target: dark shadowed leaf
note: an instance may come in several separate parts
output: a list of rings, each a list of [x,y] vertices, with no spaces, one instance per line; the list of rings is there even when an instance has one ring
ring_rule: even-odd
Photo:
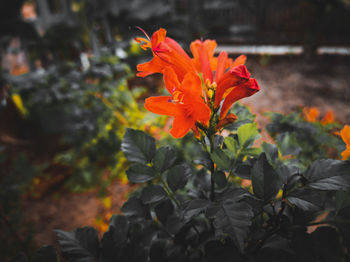
[[[216,163],[218,167],[224,170],[228,170],[230,168],[231,162],[229,158],[226,154],[225,152],[218,148],[214,149],[213,153],[211,153],[211,157],[214,163]]]
[[[131,165],[127,171],[126,172],[127,176],[129,181],[133,183],[143,183],[151,180],[156,176],[156,172],[153,168],[143,164],[138,163],[134,163],[136,164]]]
[[[216,214],[214,221],[215,233],[217,237],[222,237],[226,235],[226,234],[230,236],[235,243],[242,254],[244,250],[244,242],[249,232],[249,227],[251,224],[251,220],[254,214],[251,208],[247,203],[243,202],[238,203],[231,200],[226,200],[228,201],[224,201],[220,209]]]
[[[314,161],[306,172],[305,177],[309,182],[308,186],[315,189],[324,190],[346,190],[350,185],[350,161],[345,161],[329,159],[322,160],[318,160]]]
[[[163,225],[166,225],[167,218],[171,215],[172,215],[174,210],[174,206],[170,200],[168,198],[167,200],[163,201],[156,206],[155,208],[155,212],[159,221],[161,221]]]
[[[154,156],[156,151],[155,140],[154,138],[141,131],[127,128],[121,144],[121,149],[124,153],[127,159],[132,162],[147,163],[151,162],[151,161]]]
[[[254,195],[259,198],[267,202],[273,198],[278,192],[280,188],[281,184],[281,180],[277,173],[269,163],[267,160],[265,153],[262,153],[257,161],[254,165],[251,171],[251,176]]]
[[[58,240],[64,257],[69,258],[70,261],[85,262],[90,262],[98,259],[98,254],[99,244],[98,237],[98,233],[94,228],[90,227],[86,227],[82,228],[78,228],[70,232],[66,232],[61,230],[55,230],[58,236]]]
[[[181,218],[174,214],[167,219],[166,228],[171,234],[175,234],[180,230],[183,225],[182,220],[181,222]]]
[[[166,198],[167,196],[166,192],[164,190],[161,186],[157,185],[152,185],[145,187],[142,191],[141,195],[141,199],[144,204],[148,204],[157,202]]]
[[[216,171],[215,173],[214,171],[213,177],[215,184],[219,186],[219,188],[222,188],[226,186],[227,182],[226,176],[224,172],[222,171]]]
[[[193,199],[195,200],[190,200],[185,203],[184,202],[183,213],[183,217],[185,221],[187,221],[191,219],[193,217],[198,215],[202,212],[204,212],[206,208],[210,205],[210,201],[205,199]]]
[[[19,253],[21,254],[15,255],[17,256],[10,261],[12,262],[28,262],[28,260],[25,254],[23,253]]]
[[[287,198],[290,203],[296,206],[300,209],[306,211],[315,211],[320,210],[323,206],[323,197],[315,190],[304,188],[300,189],[297,189],[290,193],[289,193]]]
[[[160,172],[164,172],[167,169],[173,165],[176,160],[177,153],[173,148],[169,146],[165,146],[158,149],[152,161],[153,165],[153,166],[156,170]]]
[[[146,219],[150,218],[150,213],[149,206],[144,204],[143,203],[141,200],[135,197],[130,197],[127,201],[122,207],[121,209],[124,215],[129,216],[134,216],[142,218],[146,218]]]
[[[183,165],[177,165],[173,167],[168,171],[167,176],[167,182],[170,188],[174,191],[184,188],[187,182],[187,178],[188,178],[191,172],[191,171],[190,167],[186,164],[181,164]]]
[[[57,262],[57,252],[55,247],[50,245],[44,245],[46,246],[42,246],[36,253],[32,261],[35,262]]]

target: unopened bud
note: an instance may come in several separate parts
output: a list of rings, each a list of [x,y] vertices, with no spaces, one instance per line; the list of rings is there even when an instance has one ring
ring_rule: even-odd
[[[216,124],[216,129],[218,130],[225,126],[234,122],[237,120],[237,116],[236,115],[231,113],[232,114],[228,114],[226,117],[219,121],[217,125]]]
[[[212,99],[214,92],[212,89],[209,89],[207,93],[208,98]]]

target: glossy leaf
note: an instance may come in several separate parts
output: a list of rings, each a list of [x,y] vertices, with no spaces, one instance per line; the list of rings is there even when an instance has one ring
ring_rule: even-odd
[[[231,200],[224,201],[219,210],[216,214],[214,221],[215,233],[217,237],[222,237],[228,235],[232,238],[240,252],[243,253],[244,249],[244,242],[249,232],[249,228],[251,224],[251,220],[253,216],[253,213],[251,208],[247,203],[243,202],[238,203]]]
[[[132,162],[145,163],[150,163],[156,152],[155,140],[154,138],[141,131],[127,128],[121,144],[121,149],[124,153],[127,159]]]
[[[264,200],[266,203],[270,200],[276,195],[280,188],[281,184],[281,180],[279,176],[267,160],[265,153],[262,153],[257,161],[254,165],[251,171],[251,176],[254,195],[259,198]]]
[[[202,212],[204,212],[206,208],[210,205],[210,201],[205,199],[192,199],[194,200],[190,200],[184,204],[183,215],[184,220],[187,221],[191,219],[193,217],[198,215]]]
[[[144,204],[143,203],[141,200],[135,197],[130,197],[124,204],[121,209],[124,215],[129,216],[134,216],[139,217],[143,219],[147,219],[150,218],[150,213],[149,206]]]
[[[58,240],[62,251],[63,257],[69,258],[69,260],[73,260],[79,262],[89,262],[95,260],[97,260],[98,256],[99,243],[98,238],[98,233],[94,228],[90,227],[85,227],[83,228],[78,228],[70,232],[66,232],[61,230],[55,230],[58,236]]]
[[[308,188],[303,188],[301,189],[297,189],[292,192],[288,194],[287,200],[292,204],[296,206],[300,209],[306,211],[315,211],[320,210],[323,206],[323,199],[321,195],[315,190],[307,189]]]
[[[187,178],[188,178],[191,172],[191,170],[189,166],[185,164],[181,164],[183,165],[177,165],[171,168],[167,173],[167,182],[171,190],[175,191],[179,189],[183,189],[185,186],[187,182]]]
[[[218,148],[216,150],[215,148],[212,154],[211,152],[211,157],[214,163],[216,163],[218,167],[224,170],[228,170],[230,168],[231,162],[229,158],[226,154],[225,152]]]
[[[246,148],[248,147],[260,136],[257,128],[257,124],[255,123],[248,123],[239,127],[237,131],[238,139],[239,143],[241,148]]]
[[[166,147],[160,147],[157,151],[152,161],[153,165],[153,166],[157,171],[162,173],[163,172],[174,164],[175,160],[176,162],[177,153],[173,148],[169,146],[164,146]]]
[[[156,172],[153,168],[143,164],[138,163],[134,163],[136,164],[131,165],[127,171],[126,172],[128,180],[133,183],[143,183],[151,180],[156,176]]]
[[[313,162],[305,174],[305,178],[309,181],[308,186],[315,189],[324,190],[346,190],[350,185],[350,161],[345,161],[329,159],[323,160],[317,160]]]
[[[157,185],[152,185],[145,187],[142,191],[141,195],[141,199],[144,204],[148,204],[157,202],[166,198],[167,196],[166,192],[164,190],[161,186]]]

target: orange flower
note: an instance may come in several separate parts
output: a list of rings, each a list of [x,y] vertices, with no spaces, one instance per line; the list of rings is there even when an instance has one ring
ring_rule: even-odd
[[[153,34],[151,39],[146,35],[147,39],[143,38],[135,38],[136,42],[143,43],[141,46],[144,50],[151,47],[154,58],[150,61],[143,64],[137,65],[137,70],[140,71],[137,75],[143,77],[155,73],[161,73],[164,68],[169,66],[173,68],[177,76],[179,81],[182,81],[187,72],[195,72],[195,69],[190,57],[187,54],[176,41],[166,36],[166,30],[161,28]]]
[[[250,78],[250,74],[244,65],[247,56],[241,55],[234,61],[229,58],[226,52],[221,52],[219,56],[215,57],[215,49],[217,45],[215,40],[197,40],[191,43],[190,48],[193,55],[192,60],[187,54],[174,40],[166,36],[166,29],[159,29],[149,38],[145,32],[146,38],[136,38],[135,40],[139,42],[144,50],[151,48],[153,55],[153,60],[137,66],[138,71],[137,75],[143,77],[155,73],[162,73],[164,77],[165,86],[171,96],[151,97],[145,100],[145,108],[150,111],[157,114],[172,116],[174,117],[173,126],[170,132],[176,138],[183,137],[191,128],[195,133],[198,138],[200,133],[196,125],[197,121],[201,124],[201,128],[213,128],[220,129],[225,125],[234,122],[237,117],[230,115],[225,117],[233,103],[242,98],[250,96],[260,89],[255,79]],[[220,117],[210,117],[214,114],[217,114],[220,111]],[[209,121],[214,121],[208,125]]]
[[[343,129],[340,132],[341,137],[343,141],[344,141],[346,145],[346,149],[341,154],[343,160],[345,160],[349,158],[350,156],[350,127],[349,125],[345,125]]]
[[[306,121],[311,122],[316,122],[319,115],[319,112],[317,108],[316,107],[312,107],[310,108],[306,107],[303,109],[303,113]]]
[[[150,111],[157,114],[171,116],[175,117],[173,122],[173,126],[170,132],[173,137],[180,138],[187,134],[187,133],[196,123],[198,121],[206,125],[210,118],[210,110],[201,97],[202,90],[201,87],[201,81],[198,75],[190,72],[191,73],[186,74],[182,83],[179,82],[174,71],[171,67],[168,67],[163,70],[165,85],[167,88],[172,87],[173,90],[167,89],[173,96],[168,96],[150,97],[145,100],[145,108]]]
[[[334,115],[333,111],[328,111],[322,119],[321,122],[322,125],[325,125],[334,123]]]

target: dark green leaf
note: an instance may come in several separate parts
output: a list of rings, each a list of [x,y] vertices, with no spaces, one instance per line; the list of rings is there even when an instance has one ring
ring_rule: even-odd
[[[205,152],[200,155],[202,155],[199,159],[195,159],[193,162],[196,164],[202,165],[206,167],[209,170],[213,170],[213,163],[209,154]]]
[[[305,188],[301,188],[303,189],[297,189],[290,193],[289,193],[287,198],[290,203],[296,206],[300,209],[306,211],[315,211],[320,210],[323,206],[323,199],[322,197],[317,191]]]
[[[193,199],[195,200],[190,200],[184,204],[183,217],[185,221],[186,221],[190,220],[193,216],[197,216],[198,215],[202,212],[204,212],[206,208],[210,205],[210,201],[209,200],[201,199]]]
[[[346,190],[350,185],[350,161],[345,161],[329,159],[323,160],[317,160],[313,162],[305,174],[305,177],[309,182],[308,186],[315,189],[324,190]]]
[[[144,202],[142,203],[148,204],[157,202],[166,198],[167,196],[166,192],[164,190],[161,186],[157,185],[151,185],[146,187],[142,190],[141,199]]]
[[[46,246],[42,246],[36,253],[32,261],[35,262],[57,262],[57,252],[55,247],[50,245],[44,245]]]
[[[278,149],[276,145],[263,142],[262,147],[263,150],[266,154],[266,156],[268,160],[271,164],[275,163],[279,156]]]
[[[133,183],[143,183],[151,180],[156,176],[156,172],[153,168],[143,164],[138,163],[134,163],[136,164],[131,165],[127,171],[126,172],[127,176],[129,181]]]
[[[281,184],[281,180],[277,173],[269,163],[267,160],[265,153],[262,153],[258,160],[254,165],[251,172],[251,176],[254,195],[261,199],[262,199],[266,202],[270,201],[278,192],[280,188]]]
[[[298,147],[298,142],[296,137],[294,133],[281,133],[283,134],[279,134],[276,138],[277,143],[283,155],[298,155],[302,150],[302,149],[299,145]]]
[[[216,171],[215,173],[214,171],[213,177],[215,184],[216,184],[220,187],[218,188],[222,188],[226,186],[227,182],[226,176],[224,172],[222,171]]]
[[[260,136],[257,128],[257,124],[255,123],[248,123],[239,127],[237,131],[238,139],[240,146],[240,148],[246,148],[248,147]]]
[[[247,148],[241,151],[241,155],[246,155],[254,157],[258,157],[261,153],[261,149],[260,148],[252,147],[251,148]]]
[[[127,159],[132,162],[147,163],[151,162],[151,161],[154,156],[156,151],[155,140],[154,138],[141,131],[127,128],[121,145],[121,149],[124,153]]]
[[[230,168],[231,162],[229,158],[226,154],[225,152],[218,148],[217,149],[213,149],[215,150],[211,153],[211,157],[214,163],[216,163],[218,167],[224,170],[228,170]]]
[[[179,189],[183,189],[187,182],[187,178],[188,178],[191,172],[191,170],[189,166],[185,164],[181,164],[183,165],[177,165],[171,168],[167,173],[167,182],[172,191],[175,191]]]
[[[85,227],[83,228],[78,228],[70,232],[66,232],[61,230],[55,230],[58,236],[58,240],[64,257],[69,258],[70,261],[84,262],[88,262],[92,261],[97,260],[98,256],[99,243],[98,238],[98,233],[94,228],[90,227]]]
[[[219,211],[218,211],[214,220],[215,233],[217,237],[223,237],[227,234],[233,239],[238,249],[239,249],[242,254],[244,250],[244,241],[248,235],[250,224],[251,226],[251,220],[254,215],[251,208],[247,203],[243,202],[238,203],[231,200],[226,200],[222,205]]]
[[[183,225],[182,220],[181,222],[181,218],[174,214],[167,219],[166,228],[171,234],[175,234],[180,230]]]
[[[163,201],[156,206],[155,208],[155,212],[159,221],[161,221],[163,225],[166,225],[167,218],[174,213],[174,206],[170,200],[168,199],[164,201]]]
[[[144,204],[143,203],[141,200],[135,197],[130,197],[127,201],[122,207],[121,209],[124,215],[129,216],[134,216],[146,219],[150,218],[150,213],[149,206]]]
[[[167,169],[173,165],[176,160],[177,153],[176,152],[173,148],[169,146],[165,146],[158,149],[152,161],[153,163],[153,167],[158,171],[162,173],[163,172]]]

